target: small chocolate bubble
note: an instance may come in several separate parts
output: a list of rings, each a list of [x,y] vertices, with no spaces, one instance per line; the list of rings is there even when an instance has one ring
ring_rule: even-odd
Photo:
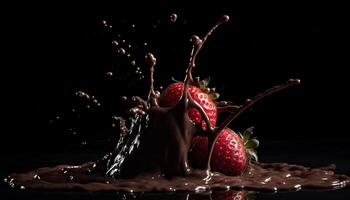
[[[221,19],[220,21],[226,22],[229,21],[229,16],[228,15],[224,15]]]
[[[107,72],[106,74],[108,77],[112,77],[113,76],[113,72],[109,72],[111,71]]]
[[[117,54],[124,55],[126,52],[124,48],[118,48],[117,52],[119,53]]]
[[[112,44],[116,46],[120,45],[119,44],[115,39],[113,42],[112,40]]]
[[[176,22],[177,18],[177,14],[173,13],[170,17],[171,22],[174,23]]]
[[[126,96],[122,96],[121,99],[121,100],[126,101],[128,98]],[[115,117],[114,115],[113,117]]]

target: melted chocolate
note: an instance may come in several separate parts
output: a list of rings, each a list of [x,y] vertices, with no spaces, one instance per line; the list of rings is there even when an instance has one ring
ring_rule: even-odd
[[[134,115],[128,128],[125,119],[118,117],[114,118],[120,122],[120,138],[114,151],[105,155],[103,159],[96,162],[86,163],[80,166],[72,166],[62,165],[54,167],[41,168],[35,171],[21,174],[12,174],[5,181],[11,186],[18,186],[31,189],[82,189],[90,191],[122,191],[135,192],[156,191],[160,192],[181,191],[200,192],[217,189],[224,190],[232,188],[237,189],[260,190],[274,191],[279,190],[297,190],[303,188],[336,188],[348,186],[350,182],[349,176],[333,174],[332,168],[309,168],[297,165],[291,165],[283,163],[273,163],[269,164],[259,163],[252,163],[242,176],[227,176],[210,170],[210,161],[213,147],[221,130],[228,126],[236,117],[249,108],[257,101],[276,92],[300,83],[298,79],[291,79],[285,83],[274,87],[245,101],[243,105],[235,105],[231,102],[217,102],[218,112],[227,112],[231,113],[217,128],[211,125],[208,117],[202,107],[192,99],[188,91],[189,85],[195,82],[192,76],[192,70],[195,66],[195,60],[198,53],[210,35],[222,24],[229,20],[229,16],[223,16],[213,28],[203,38],[193,35],[192,40],[193,47],[186,73],[182,96],[177,104],[173,107],[160,107],[159,102],[160,93],[154,89],[154,83],[153,74],[156,63],[155,57],[149,52],[146,56],[150,66],[150,90],[148,100],[146,101],[136,96],[131,99],[137,105],[129,111]],[[200,170],[191,168],[188,158],[192,137],[197,134],[208,135],[208,145],[207,166],[205,170]],[[205,130],[193,123],[186,114],[190,108],[195,108],[200,112],[206,124]]]
[[[80,189],[90,191],[115,191],[138,192],[173,192],[177,191],[196,192],[204,192],[210,190],[218,190],[239,189],[265,191],[278,191],[308,189],[328,189],[341,188],[350,185],[350,176],[334,174],[334,166],[322,168],[310,168],[298,165],[293,165],[285,163],[253,163],[242,176],[228,176],[214,172],[210,180],[203,180],[202,177],[206,175],[206,171],[198,170],[194,170],[189,176],[173,177],[169,179],[161,175],[159,171],[140,174],[132,179],[123,179],[117,180],[110,178],[106,178],[103,173],[90,175],[89,170],[95,164],[91,162],[78,166],[73,166],[61,165],[51,168],[47,167],[38,169],[37,170],[21,174],[12,174],[7,179],[7,183],[22,186],[28,189],[68,190],[75,189]]]

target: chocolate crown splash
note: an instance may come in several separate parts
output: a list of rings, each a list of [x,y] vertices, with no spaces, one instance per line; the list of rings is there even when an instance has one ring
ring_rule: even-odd
[[[210,35],[222,24],[228,21],[228,16],[223,16],[215,26],[202,38],[193,35],[192,40],[193,47],[184,82],[184,88],[181,98],[174,107],[161,107],[158,102],[161,94],[154,89],[153,73],[156,60],[150,52],[146,57],[150,65],[150,90],[147,102],[136,95],[131,100],[137,105],[129,110],[134,115],[129,122],[120,117],[116,117],[120,123],[120,138],[114,151],[107,154],[100,160],[96,162],[88,162],[77,166],[63,165],[52,167],[45,167],[19,174],[15,173],[6,177],[4,181],[12,188],[27,189],[66,190],[107,191],[146,192],[154,191],[159,192],[206,192],[210,190],[222,190],[235,189],[239,190],[284,191],[307,189],[336,189],[350,186],[350,176],[334,173],[335,166],[312,168],[284,163],[262,163],[252,162],[241,176],[229,176],[216,172],[210,172],[210,160],[214,145],[221,130],[227,126],[238,116],[262,98],[299,83],[299,80],[292,79],[246,100],[242,105],[234,105],[227,101],[215,102],[219,113],[228,112],[229,116],[216,127],[211,126],[210,121],[203,108],[194,101],[189,94],[189,86],[194,83],[192,76],[192,70],[195,66],[195,60],[198,53]],[[206,170],[192,169],[189,165],[187,157],[192,137],[197,134],[207,135],[209,148]],[[206,124],[205,130],[191,121],[187,113],[190,108],[196,108],[201,114]],[[232,191],[228,193],[233,192],[232,198],[244,198]]]
[[[125,125],[125,120],[120,117],[121,131],[121,135],[117,145],[114,151],[108,154],[98,163],[98,167],[106,168],[106,175],[115,178],[128,178],[133,177],[142,172],[149,171],[160,170],[166,177],[181,176],[185,176],[191,174],[191,168],[188,161],[188,153],[191,143],[192,137],[197,134],[200,134],[208,136],[209,151],[207,157],[207,175],[206,179],[210,179],[211,175],[210,168],[210,161],[214,145],[220,132],[226,127],[238,116],[259,100],[276,92],[300,83],[299,79],[291,79],[284,83],[274,87],[247,100],[241,105],[233,105],[227,102],[217,102],[219,112],[230,112],[230,114],[219,126],[212,128],[209,119],[204,110],[198,103],[193,100],[188,91],[189,85],[194,84],[192,73],[193,68],[196,66],[196,57],[211,34],[221,25],[228,21],[229,17],[225,15],[211,28],[203,38],[193,35],[191,41],[193,46],[184,81],[184,88],[182,96],[178,102],[174,107],[161,107],[159,104],[159,91],[154,91],[154,82],[153,73],[156,60],[152,54],[148,53],[146,57],[150,66],[150,90],[147,102],[139,97],[132,97],[137,106],[130,110],[134,116],[128,129]],[[206,123],[206,130],[197,127],[192,123],[187,114],[189,108],[196,108],[201,113],[202,117]]]

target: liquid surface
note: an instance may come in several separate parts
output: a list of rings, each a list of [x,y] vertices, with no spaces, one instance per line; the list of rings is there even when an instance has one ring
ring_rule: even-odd
[[[350,183],[350,177],[345,175],[339,175],[334,173],[334,166],[319,168],[310,168],[299,165],[293,165],[285,163],[254,163],[249,168],[242,176],[227,176],[216,172],[209,181],[204,181],[205,171],[197,170],[187,177],[174,177],[170,179],[166,179],[157,172],[142,174],[134,178],[117,181],[98,173],[92,174],[89,171],[95,163],[90,162],[77,166],[61,165],[54,167],[46,167],[22,174],[13,174],[6,178],[6,182],[13,187],[18,187],[22,189],[73,190],[74,189],[78,190],[95,191],[115,191],[138,192],[177,192],[181,191],[192,192],[205,192],[209,190],[216,190],[239,189],[263,191],[278,191],[308,189],[330,189],[347,187]]]

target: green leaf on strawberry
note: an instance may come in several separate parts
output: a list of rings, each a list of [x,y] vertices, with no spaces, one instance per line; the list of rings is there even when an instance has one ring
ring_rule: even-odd
[[[243,133],[244,134],[239,133],[240,136],[244,145],[247,155],[249,161],[250,163],[252,159],[253,160],[258,161],[257,153],[256,149],[259,145],[259,142],[255,136],[253,136],[253,127],[249,127],[251,128],[247,128]]]

